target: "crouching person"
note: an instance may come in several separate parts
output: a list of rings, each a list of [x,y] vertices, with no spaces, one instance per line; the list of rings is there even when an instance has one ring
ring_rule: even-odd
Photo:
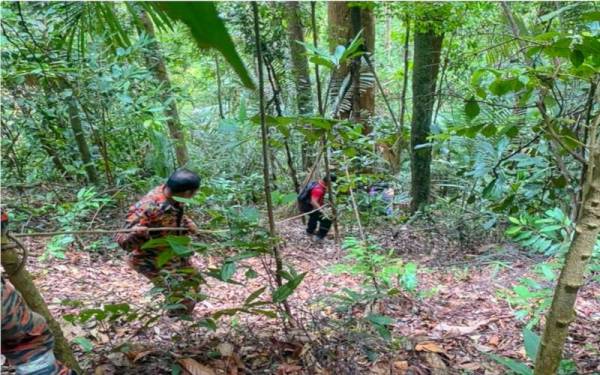
[[[182,306],[186,308],[174,308],[169,310],[169,315],[176,316],[191,315],[196,302],[191,296],[196,295],[202,278],[190,262],[189,257],[176,255],[171,258],[163,265],[159,266],[159,257],[169,248],[159,247],[142,249],[143,244],[150,240],[172,235],[193,234],[197,231],[197,227],[184,213],[184,204],[175,200],[175,196],[190,199],[196,194],[200,184],[200,178],[194,173],[185,169],[179,169],[171,175],[165,184],[160,185],[152,190],[130,208],[126,220],[125,229],[132,229],[134,232],[118,233],[115,238],[119,245],[130,253],[128,263],[132,268],[149,279],[156,286],[162,289],[167,299],[167,304],[173,306]],[[185,233],[178,233],[171,231],[148,231],[149,228],[158,228],[160,227],[186,227]]]

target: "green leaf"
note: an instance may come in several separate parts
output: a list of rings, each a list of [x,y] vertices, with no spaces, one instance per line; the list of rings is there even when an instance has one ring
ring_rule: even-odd
[[[168,249],[161,252],[160,253],[156,259],[156,261],[158,268],[161,268],[170,260],[176,255],[173,250],[169,249]]]
[[[570,60],[575,67],[577,67],[581,66],[585,58],[583,52],[577,49],[573,50],[572,50],[569,56]]]
[[[374,325],[375,330],[376,330],[383,339],[386,340],[386,341],[391,339],[391,334],[389,330],[384,326],[380,325]]]
[[[471,119],[475,118],[480,112],[480,108],[478,103],[475,101],[474,97],[471,97],[465,104],[465,113],[468,118]]]
[[[272,295],[272,301],[275,303],[280,303],[287,299],[291,295],[301,282],[305,276],[306,272],[299,275],[285,284],[275,290]]]
[[[416,289],[418,281],[417,276],[417,264],[413,262],[409,262],[404,265],[403,270],[403,274],[401,280],[404,287],[409,291],[413,291]]]
[[[277,313],[271,310],[253,309],[249,311],[254,314],[258,314],[266,316],[273,319],[277,317]]]
[[[517,225],[521,225],[521,223],[519,219],[514,217],[510,217],[508,218],[510,222]]]
[[[518,362],[513,359],[492,354],[488,354],[489,357],[500,364],[520,375],[532,375],[533,373],[531,369],[525,364],[521,362]]]
[[[558,230],[562,228],[562,225],[549,225],[551,226],[547,226],[541,229],[540,232],[543,233],[553,232]]]
[[[198,322],[198,325],[202,327],[206,328],[212,331],[216,331],[217,330],[217,326],[215,321],[209,317]]]
[[[392,318],[387,316],[375,314],[369,314],[371,315],[367,316],[367,320],[373,324],[383,326],[385,326],[393,324],[396,321]]]
[[[210,48],[214,48],[221,52],[225,59],[231,66],[240,78],[245,86],[250,89],[255,89],[255,85],[246,68],[235,48],[235,46],[213,2],[156,2],[151,5],[162,9],[172,19],[181,21],[188,26],[195,41],[200,49]]]
[[[495,125],[490,123],[491,124],[486,125],[481,131],[481,134],[484,136],[489,138],[490,137],[494,136],[496,133],[496,129]]]
[[[229,281],[236,271],[236,264],[233,262],[225,262],[222,267],[220,273],[220,279],[223,281]]]
[[[506,230],[506,234],[509,236],[513,236],[523,229],[521,226],[512,226]]]
[[[494,95],[498,96],[502,96],[506,94],[511,91],[511,87],[508,81],[500,79],[497,79],[491,83],[489,87],[489,89]]]
[[[248,297],[246,299],[244,302],[245,305],[247,305],[251,303],[257,298],[265,291],[266,287],[263,287],[255,291]]]
[[[526,287],[522,285],[517,285],[513,287],[513,291],[520,297],[525,298],[529,298],[534,297],[534,294]]]
[[[523,330],[524,344],[527,356],[531,360],[535,362],[540,342],[540,336],[535,333],[528,328],[524,328]]]
[[[181,256],[187,255],[193,253],[193,249],[189,247],[191,240],[188,236],[166,236],[166,240],[171,249],[173,250],[176,255]]]
[[[86,338],[84,337],[77,337],[72,340],[72,342],[80,346],[85,353],[91,352],[94,346],[92,342]]]

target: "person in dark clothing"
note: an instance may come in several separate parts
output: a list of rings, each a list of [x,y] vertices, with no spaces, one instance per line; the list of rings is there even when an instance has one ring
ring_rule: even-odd
[[[312,182],[307,185],[304,199],[300,199],[300,210],[304,213],[310,212],[306,230],[307,235],[315,235],[317,240],[320,241],[325,238],[331,226],[332,221],[324,215],[321,209],[324,204],[324,198],[327,191],[327,184],[322,180]],[[337,181],[335,175],[331,175],[331,181],[333,182]]]

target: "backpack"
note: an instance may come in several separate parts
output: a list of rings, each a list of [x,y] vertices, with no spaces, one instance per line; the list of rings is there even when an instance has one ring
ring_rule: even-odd
[[[315,180],[312,182],[308,183],[300,192],[297,198],[298,202],[302,204],[307,204],[310,202],[311,192],[314,187],[318,184]]]

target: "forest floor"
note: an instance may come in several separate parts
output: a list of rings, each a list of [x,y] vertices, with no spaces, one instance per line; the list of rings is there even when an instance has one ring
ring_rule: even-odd
[[[143,328],[139,322],[87,323],[83,327],[62,321],[67,339],[84,336],[95,345],[86,354],[77,346],[77,356],[89,374],[171,374],[175,363],[195,374],[500,374],[508,372],[488,357],[490,353],[526,360],[522,334],[523,323],[515,318],[513,309],[499,294],[515,285],[520,278],[528,276],[539,259],[531,258],[510,245],[484,245],[462,250],[440,240],[430,231],[408,229],[395,234],[382,227],[371,234],[387,249],[392,249],[405,261],[412,261],[418,264],[419,295],[401,294],[369,308],[395,319],[392,329],[392,345],[386,345],[376,333],[369,334],[367,329],[340,329],[341,319],[329,297],[345,288],[355,289],[361,283],[356,277],[330,273],[330,267],[342,261],[344,251],[330,239],[317,246],[304,234],[301,223],[288,222],[277,229],[284,240],[283,255],[287,264],[292,264],[298,272],[307,272],[305,279],[290,299],[293,311],[301,326],[284,330],[280,322],[263,316],[245,315],[222,319],[216,332],[191,327],[191,323],[164,317]],[[28,267],[54,315],[58,317],[78,310],[61,302],[65,300],[78,301],[84,307],[96,307],[104,303],[126,303],[139,308],[155,309],[156,303],[148,294],[152,284],[128,267],[120,250],[98,253],[68,249],[65,260],[39,261],[46,242],[37,238],[25,240],[31,254]],[[576,308],[578,317],[571,328],[566,350],[567,356],[575,361],[580,374],[600,372],[600,291],[598,283],[590,282],[580,290]],[[199,320],[213,312],[241,304],[248,295],[268,282],[258,259],[247,259],[237,267],[252,266],[258,273],[258,277],[236,285],[209,280],[208,300],[196,306],[194,318]],[[198,268],[219,265],[220,258],[206,256],[193,259]],[[351,311],[352,316],[365,315],[364,306]],[[106,221],[105,227],[115,227]]]

